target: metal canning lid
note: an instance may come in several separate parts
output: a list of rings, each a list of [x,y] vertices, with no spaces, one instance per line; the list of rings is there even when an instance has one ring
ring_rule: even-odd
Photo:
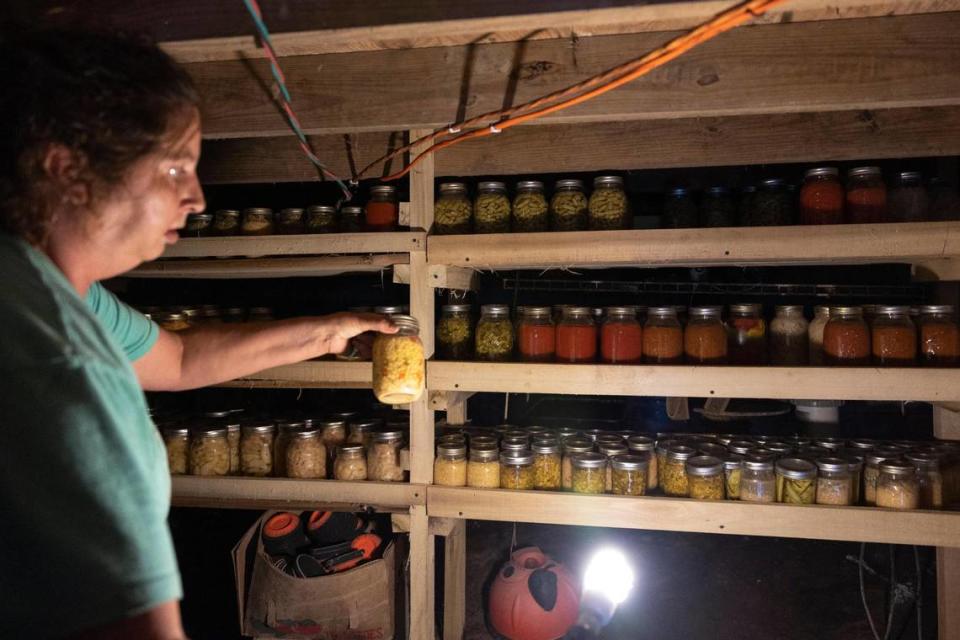
[[[389,429],[374,432],[373,437],[373,441],[385,443],[403,440],[405,432],[401,430]]]
[[[465,443],[461,441],[460,443],[442,443],[437,446],[437,456],[454,457],[460,457],[465,456],[467,452],[467,448]]]
[[[458,313],[471,311],[471,304],[449,304],[447,305],[442,305],[441,310],[444,312]]]
[[[816,458],[815,464],[821,472],[844,472],[849,470],[850,463],[847,459],[835,457]]]
[[[564,440],[563,442],[564,454],[580,454],[590,452],[593,450],[593,442],[586,438],[571,437]]]
[[[374,307],[374,312],[379,314],[386,315],[394,315],[402,313],[402,307],[397,305],[389,305],[385,306],[378,306]]]
[[[297,439],[307,439],[317,437],[319,437],[320,433],[317,429],[304,429],[302,430],[296,431],[290,434],[291,437]]]
[[[466,445],[466,437],[462,434],[458,434],[448,434],[441,436],[437,439],[437,444],[459,444]]]
[[[651,438],[644,436],[630,436],[627,440],[628,448],[632,451],[637,451],[652,452],[655,448],[655,442]]]
[[[745,314],[762,313],[762,305],[757,303],[738,303],[736,304],[731,304],[729,308],[731,313]]]
[[[529,450],[523,449],[524,450],[512,451],[505,451],[500,454],[501,463],[507,465],[527,465],[533,463],[533,455]]]
[[[249,313],[251,316],[258,315],[271,315],[273,311],[272,312],[272,308],[268,307],[259,306],[257,307],[253,307],[249,309]]]
[[[778,305],[774,308],[776,312],[791,313],[803,313],[803,305]]]
[[[213,214],[209,213],[195,213],[187,215],[188,220],[210,222],[213,218]]]
[[[518,428],[512,428],[505,431],[501,434],[502,439],[507,440],[521,440],[526,441],[530,438],[528,432]]]
[[[622,187],[624,183],[622,176],[615,176],[609,175],[607,176],[598,176],[593,180],[594,187]]]
[[[880,473],[885,473],[893,475],[907,475],[915,473],[916,471],[914,464],[910,462],[897,459],[883,461],[879,467]]]
[[[877,442],[873,439],[863,438],[858,439],[854,439],[850,441],[850,446],[854,448],[861,449],[872,449],[876,446]]]
[[[246,216],[250,215],[254,215],[273,216],[273,211],[269,208],[265,208],[255,207],[253,208],[247,208],[243,210],[243,215]]]
[[[742,437],[741,435],[737,434],[718,434],[717,441],[725,446],[729,446],[730,443],[736,441]]]
[[[661,452],[665,454],[669,449],[670,447],[678,444],[682,444],[682,441],[672,438],[664,438],[657,440],[655,448],[657,452]]]
[[[817,474],[817,467],[811,462],[805,459],[799,458],[784,458],[776,461],[776,469],[777,473],[789,479],[802,480],[807,480],[815,478]]]
[[[278,215],[284,218],[301,217],[304,212],[304,208],[285,208],[280,211]],[[336,210],[332,207],[321,207],[310,207],[311,210],[324,209],[329,209],[332,213]]]
[[[728,195],[729,191],[728,187],[716,185],[718,186],[712,186],[707,189],[707,194],[715,196],[722,195]]]
[[[623,471],[640,470],[648,468],[649,464],[648,458],[634,455],[625,454],[613,457],[611,461],[613,469]]]
[[[834,316],[843,317],[859,317],[863,315],[863,311],[862,307],[856,306],[830,306],[830,315],[832,319]]]
[[[822,305],[818,305],[814,307],[814,312],[816,316],[824,315],[829,316],[830,308],[829,306]]]
[[[343,206],[340,210],[341,215],[360,216],[363,214],[363,207],[359,206]]]
[[[363,444],[357,443],[345,443],[338,446],[338,450],[339,454],[347,454],[352,455],[361,454],[365,452],[365,448]]]
[[[932,469],[938,468],[940,464],[941,456],[936,453],[930,452],[916,452],[907,455],[905,458],[919,468]]]
[[[518,190],[543,190],[544,186],[543,182],[539,181],[531,180],[526,181],[522,181],[518,182],[516,186]]]
[[[668,460],[681,461],[685,461],[696,456],[696,449],[685,445],[672,445],[667,451],[667,456]]]
[[[843,448],[845,444],[845,440],[841,438],[820,438],[815,441],[815,445],[821,447],[828,449],[839,449]]]
[[[277,423],[278,430],[292,430],[303,429],[306,425],[304,421],[282,421]]]
[[[609,316],[627,316],[636,317],[636,308],[629,306],[611,306],[605,308],[605,313]]]
[[[664,318],[673,317],[677,317],[677,310],[673,307],[650,307],[648,310],[648,316],[654,316]]]
[[[543,434],[549,434],[553,431],[547,427],[542,426],[538,425],[531,425],[523,427],[523,432],[524,432],[531,436]]]
[[[839,176],[839,170],[835,167],[817,167],[809,170],[805,172],[805,177],[835,177]]]
[[[170,426],[168,427],[163,427],[161,430],[164,436],[189,436],[190,432],[190,429],[186,427],[174,426]]]
[[[603,443],[599,443],[597,448],[600,453],[609,457],[620,455],[627,454],[629,450],[627,446],[621,442],[616,443],[608,442]]]
[[[584,185],[583,181],[578,179],[564,179],[556,181],[554,186],[555,190],[566,189],[583,189]]]
[[[909,181],[914,180],[918,181],[922,180],[922,176],[921,172],[915,171],[906,171],[898,173],[898,176],[901,181]]]
[[[774,471],[774,462],[772,459],[762,458],[754,458],[748,457],[743,460],[743,466],[745,470],[756,471]]]
[[[315,420],[314,423],[317,427],[324,429],[333,428],[346,428],[348,420],[339,418],[329,417],[322,420]]]
[[[181,307],[179,310],[180,313],[189,318],[195,318],[200,316],[200,312],[199,308],[191,307]]]
[[[587,307],[580,307],[568,306],[563,309],[563,313],[564,317],[573,316],[591,316],[592,312],[591,308]]]
[[[743,456],[735,454],[728,454],[723,460],[724,469],[728,471],[738,469],[742,467],[743,461]]]
[[[405,329],[419,331],[419,323],[413,316],[396,314],[391,316],[391,320],[395,326],[401,329]]]
[[[553,440],[541,439],[543,440],[536,440],[532,443],[530,448],[533,453],[544,454],[560,454],[560,442]]]
[[[614,433],[602,433],[597,435],[595,441],[598,445],[603,444],[621,444],[623,441],[623,437],[618,434]]]
[[[868,166],[864,167],[858,167],[851,169],[848,173],[848,177],[867,177],[880,176],[881,172],[880,168],[875,166]]]
[[[517,307],[522,316],[529,317],[550,317],[552,313],[550,306],[525,306],[521,308]]]
[[[708,476],[722,473],[724,466],[723,460],[714,456],[706,455],[690,457],[686,462],[686,470],[689,475],[700,476]]]
[[[478,447],[487,447],[487,446],[496,448],[498,443],[497,438],[494,436],[479,435],[468,438],[471,448]]]
[[[688,189],[683,187],[678,187],[670,189],[669,194],[672,197],[685,197],[689,195]]]
[[[353,420],[349,422],[350,429],[362,430],[366,430],[378,427],[383,424],[383,420],[376,418],[365,418],[357,420]]]
[[[322,205],[313,205],[308,207],[307,211],[309,214],[322,213],[333,215],[337,214],[336,213],[336,209],[334,206]],[[302,213],[304,211],[301,209],[284,209],[281,213],[288,211],[298,211]]]
[[[751,457],[761,458],[775,460],[778,458],[778,454],[774,451],[762,447],[758,447],[749,451],[747,455]],[[825,449],[823,453],[826,453]],[[799,456],[799,452],[797,455]]]
[[[760,183],[761,186],[767,189],[773,189],[782,188],[786,186],[786,181],[781,178],[773,178],[769,179],[763,180]]]
[[[465,183],[459,182],[449,182],[445,183],[440,183],[439,190],[441,193],[446,192],[459,192],[466,193],[467,187]]]
[[[500,447],[501,451],[524,451],[529,449],[529,443],[525,442],[507,442],[503,441],[505,442],[501,442]]]
[[[571,459],[573,467],[584,469],[604,469],[607,463],[607,457],[603,454],[591,452],[585,452],[574,455]]]
[[[506,191],[506,185],[504,182],[496,181],[483,181],[478,184],[478,191]]]
[[[396,188],[391,185],[375,185],[370,188],[370,194],[376,194],[391,195],[396,192]]]
[[[469,457],[473,460],[479,462],[489,462],[498,461],[500,457],[499,449],[482,447],[479,448],[471,447]]]
[[[241,211],[230,209],[222,209],[216,211],[215,215],[218,217],[239,217]],[[199,214],[202,215],[210,215],[208,214]]]
[[[886,306],[878,306],[875,313],[886,315],[908,315],[910,312],[910,307],[902,305],[890,305]]]
[[[227,429],[223,427],[213,427],[208,425],[208,426],[201,427],[191,430],[192,436],[203,437],[226,437],[227,433]]]
[[[727,449],[732,453],[743,455],[755,448],[755,444],[752,442],[740,440],[730,442]]]
[[[920,309],[921,314],[950,314],[954,313],[954,305],[922,305]]]
[[[722,307],[718,306],[706,306],[702,307],[693,307],[689,308],[688,312],[690,316],[709,317],[719,317],[722,313]]]
[[[698,443],[696,447],[701,454],[714,456],[723,459],[728,453],[727,447],[713,442],[707,443]]]
[[[559,437],[564,438],[574,437],[579,435],[580,431],[572,427],[562,427],[556,430]]]
[[[244,308],[238,307],[229,307],[224,310],[224,314],[228,316],[243,316],[246,312]]]
[[[601,318],[604,316],[605,310],[604,308],[596,307],[595,307],[591,309],[591,311],[592,315],[596,318]]]
[[[508,316],[510,309],[508,305],[500,304],[489,304],[480,306],[482,315],[497,316]]]

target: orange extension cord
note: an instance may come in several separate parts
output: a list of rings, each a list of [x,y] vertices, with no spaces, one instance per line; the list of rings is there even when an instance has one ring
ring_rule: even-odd
[[[445,135],[455,136],[431,145],[401,170],[381,179],[385,181],[396,180],[404,176],[428,155],[464,141],[496,134],[504,130],[587,101],[632,81],[694,48],[747,21],[764,13],[785,0],[745,0],[697,27],[637,59],[628,62],[576,84],[509,109],[494,111],[449,126],[422,137],[372,162],[357,174],[358,179],[371,169],[423,143],[432,142]],[[460,133],[464,129],[469,129],[482,124],[483,127]],[[484,124],[495,119],[495,124]]]

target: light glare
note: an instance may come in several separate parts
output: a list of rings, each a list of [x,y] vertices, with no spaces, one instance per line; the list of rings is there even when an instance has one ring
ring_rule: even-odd
[[[595,592],[610,600],[613,604],[618,605],[625,601],[633,587],[634,579],[633,572],[625,557],[620,551],[608,548],[598,551],[592,558],[587,567],[584,578],[584,593]]]

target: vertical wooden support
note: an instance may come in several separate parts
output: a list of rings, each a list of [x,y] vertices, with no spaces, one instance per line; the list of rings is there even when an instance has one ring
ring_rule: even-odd
[[[470,394],[461,394],[457,396],[452,396],[448,401],[447,412],[447,423],[451,425],[458,425],[465,424],[467,420],[467,401]]]
[[[937,547],[937,555],[938,635],[940,640],[955,640],[960,639],[960,588],[960,548]],[[934,434],[936,438],[960,440],[960,413],[938,406],[933,406]]]
[[[429,530],[429,521],[425,506],[411,507],[410,542],[410,620],[409,636],[411,640],[433,640],[435,636],[434,539]],[[412,483],[427,484],[432,482],[434,438],[434,413],[429,404],[428,394],[424,393],[421,399],[411,404],[410,427],[410,477]],[[430,288],[425,249],[410,254],[410,300],[411,314],[419,320],[421,337],[427,358],[432,357],[434,346],[434,289]],[[431,155],[410,172],[410,227],[429,230],[433,222],[434,161]],[[425,131],[410,131],[411,139],[424,135]],[[411,153],[412,158],[422,149],[414,148]]]
[[[466,520],[457,520],[444,540],[444,595],[443,618],[443,640],[462,640],[464,632],[465,620],[466,560]]]

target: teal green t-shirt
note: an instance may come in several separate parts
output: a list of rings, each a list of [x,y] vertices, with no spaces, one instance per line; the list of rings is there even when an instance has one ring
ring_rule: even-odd
[[[158,328],[97,285],[83,301],[56,266],[44,255],[19,240],[0,233],[0,379],[5,388],[0,393],[0,629],[0,638],[55,638],[145,611],[182,595],[172,539],[166,521],[169,509],[170,481],[162,442],[148,415],[146,401],[129,361],[147,352],[155,342]]]

